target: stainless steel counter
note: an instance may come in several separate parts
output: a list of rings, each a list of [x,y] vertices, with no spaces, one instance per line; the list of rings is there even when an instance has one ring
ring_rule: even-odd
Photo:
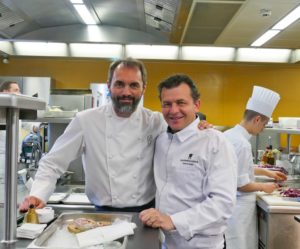
[[[129,213],[133,215],[132,222],[137,223],[137,227],[135,230],[134,235],[130,236],[129,237],[126,249],[159,249],[160,247],[159,236],[158,229],[154,229],[143,226],[141,222],[138,217],[138,213]],[[25,249],[33,241],[28,239],[18,239],[16,243],[10,244],[0,244],[0,249]],[[57,207],[55,209],[55,214],[59,214],[63,212],[72,212],[80,210],[79,208]],[[3,234],[3,230],[1,227],[0,232],[0,236],[4,235]],[[4,209],[0,208],[0,215],[3,215],[3,210]],[[87,212],[95,212],[95,210],[84,210]],[[67,244],[66,246],[65,248],[67,248]]]
[[[127,249],[156,249],[160,248],[159,235],[158,230],[146,227],[144,227],[138,217],[138,213],[133,213],[133,218],[132,222],[137,224],[134,235],[129,237]],[[76,212],[80,211],[85,212],[96,212],[93,205],[76,205],[54,204],[47,204],[54,209],[56,214],[60,215],[58,214],[65,212]],[[18,239],[17,243],[9,244],[4,244],[0,243],[0,249],[22,249],[26,248],[33,241],[28,239]],[[74,188],[85,187],[82,185],[66,185],[62,186],[58,185],[55,192],[68,192]],[[19,183],[18,188],[18,202],[19,204],[28,193],[24,185]],[[3,234],[4,225],[1,221],[0,230],[0,235],[2,238]],[[0,202],[0,217],[3,217],[3,207]],[[3,185],[0,185],[1,189]],[[0,199],[1,197],[1,191],[0,193]]]
[[[272,206],[267,203],[260,198],[257,200],[258,210],[259,239],[259,249],[281,249],[285,248],[292,249],[300,249],[300,227],[299,223],[295,222],[294,217],[300,214],[300,206]]]

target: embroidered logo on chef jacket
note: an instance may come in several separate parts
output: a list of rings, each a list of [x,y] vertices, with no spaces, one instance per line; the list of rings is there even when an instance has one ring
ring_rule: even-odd
[[[199,162],[197,158],[196,158],[194,154],[191,153],[187,155],[186,159],[180,159],[180,162],[185,165],[191,165],[198,164]]]

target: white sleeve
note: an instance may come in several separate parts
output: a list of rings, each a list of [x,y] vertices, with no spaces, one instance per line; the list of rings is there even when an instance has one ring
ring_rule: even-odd
[[[30,195],[37,197],[42,200],[46,203],[51,195],[55,189],[56,184],[57,180],[68,168],[70,163],[77,158],[83,153],[84,143],[84,139],[83,132],[81,128],[80,123],[77,117],[75,117],[68,126],[63,134],[57,139],[49,153],[39,161],[39,165],[32,188],[30,192]]]
[[[224,232],[226,228],[226,221],[231,215],[235,206],[236,196],[236,191],[237,160],[232,146],[223,138],[218,147],[219,149],[209,157],[210,163],[206,178],[203,185],[203,193],[207,196],[206,199],[193,207],[183,211],[171,215],[171,218],[179,234],[189,241],[194,235],[199,234],[206,236],[219,234]]]
[[[252,155],[250,151],[250,154],[249,152],[249,148],[251,150],[248,145],[241,143],[235,143],[233,144],[237,158],[238,163],[237,176],[237,187],[241,187],[251,182],[251,177],[249,174],[249,167],[252,167],[253,165]],[[249,164],[250,162],[250,166]]]

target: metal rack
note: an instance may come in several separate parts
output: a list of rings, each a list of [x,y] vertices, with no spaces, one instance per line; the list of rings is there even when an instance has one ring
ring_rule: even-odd
[[[6,94],[0,94],[0,122],[6,129],[6,139],[5,162],[5,176],[4,187],[5,185],[4,194],[5,192],[4,201],[4,220],[3,239],[1,243],[10,244],[16,242],[17,213],[17,161],[18,147],[19,125],[19,119],[35,120],[37,117],[37,110],[44,110],[46,106],[45,102],[36,98],[15,94]]]
[[[281,128],[275,127],[273,128],[265,128],[264,131],[270,131],[275,133],[276,134],[287,134],[287,154],[290,155],[291,149],[291,135],[300,135],[300,129],[293,129]],[[255,158],[255,163],[259,162],[258,161],[258,156],[259,138],[259,133],[256,137],[256,141]]]

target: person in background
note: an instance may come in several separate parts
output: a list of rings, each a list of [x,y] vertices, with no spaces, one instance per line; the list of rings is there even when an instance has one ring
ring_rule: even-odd
[[[7,81],[3,82],[0,86],[0,93],[13,93],[20,94],[20,88],[17,82],[13,81]]]
[[[41,158],[42,149],[42,138],[39,133],[39,127],[33,124],[32,129],[28,135],[26,135],[22,142],[22,150],[21,159],[24,159],[25,163],[32,160],[37,161]]]
[[[155,228],[161,228],[164,232],[167,249],[194,249],[198,248],[205,249],[221,249],[224,245],[224,232],[226,228],[226,221],[231,215],[235,204],[236,188],[236,158],[233,148],[222,133],[214,129],[199,130],[197,126],[199,119],[197,113],[200,106],[200,95],[192,79],[185,75],[174,75],[161,82],[158,87],[163,116],[168,125],[168,129],[157,138],[154,159],[154,173],[157,190],[156,195],[156,209],[152,208],[140,212],[140,219],[145,225]]]
[[[129,58],[115,61],[110,65],[107,82],[112,101],[108,104],[100,107],[79,112],[60,137],[56,141],[49,153],[40,160],[39,165],[31,191],[29,196],[24,199],[19,208],[20,211],[26,211],[31,203],[38,208],[44,207],[55,188],[57,179],[66,171],[71,161],[81,156],[85,174],[85,190],[89,199],[99,210],[108,211],[125,211],[136,212],[154,206],[155,188],[153,173],[153,165],[154,143],[158,135],[166,129],[166,124],[160,112],[154,112],[139,105],[141,99],[146,89],[147,81],[146,70],[142,62]]]
[[[282,181],[287,179],[286,175],[280,172],[272,171],[254,166],[251,145],[249,141],[252,135],[256,135],[262,132],[278,102],[280,98],[279,94],[269,89],[258,86],[254,86],[252,95],[249,99],[244,114],[243,120],[233,128],[225,131],[225,135],[234,147],[238,159],[237,198],[237,203],[233,215],[229,220],[229,224],[228,229],[225,234],[226,240],[226,249],[251,249],[258,248],[257,218],[256,213],[256,191],[262,191],[268,193],[272,193],[275,189],[279,187],[277,183],[272,182],[264,183],[255,182],[254,175],[263,175]]]

